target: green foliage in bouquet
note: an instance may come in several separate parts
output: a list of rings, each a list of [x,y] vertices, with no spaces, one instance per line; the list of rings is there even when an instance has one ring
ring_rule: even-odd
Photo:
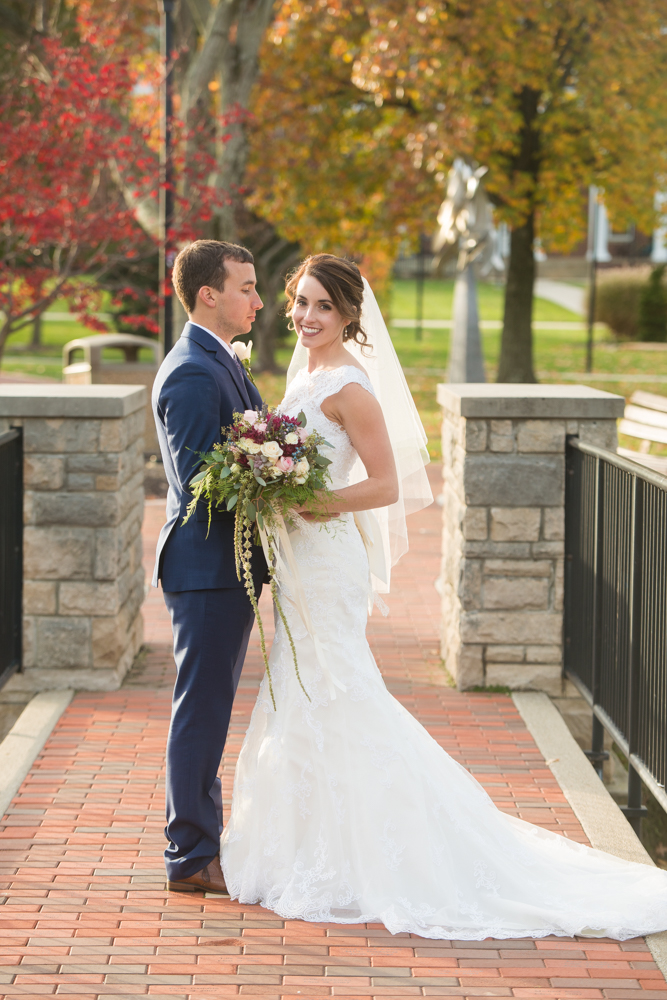
[[[330,459],[321,453],[321,447],[331,447],[317,430],[308,434],[304,412],[295,418],[285,416],[265,406],[261,411],[249,410],[235,414],[232,426],[223,430],[226,439],[214,446],[211,452],[197,454],[204,465],[189,483],[194,493],[182,524],[187,522],[200,502],[207,501],[210,527],[212,508],[235,511],[234,545],[237,577],[243,582],[257,619],[272,704],[276,707],[263,627],[251,572],[252,545],[263,541],[267,550],[272,596],[290,643],[298,680],[307,697],[299,672],[295,645],[277,592],[275,543],[273,537],[283,522],[294,525],[294,509],[306,506],[313,513],[323,512],[333,494],[328,488]]]

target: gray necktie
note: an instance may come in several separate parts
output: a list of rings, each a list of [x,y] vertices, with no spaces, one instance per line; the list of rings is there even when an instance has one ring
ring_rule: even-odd
[[[245,374],[244,368],[235,352],[231,355],[242,378],[242,381]]]

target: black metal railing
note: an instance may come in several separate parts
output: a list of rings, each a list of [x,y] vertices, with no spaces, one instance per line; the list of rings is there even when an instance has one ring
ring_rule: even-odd
[[[593,713],[592,750],[587,754],[602,775],[604,729],[608,732],[628,760],[628,804],[623,811],[638,833],[646,810],[642,803],[642,781],[667,812],[665,785],[667,778],[667,478],[611,452],[570,438],[567,449],[565,553],[564,671],[590,705]]]
[[[0,435],[0,687],[21,666],[23,551],[23,463],[22,430],[18,427]]]

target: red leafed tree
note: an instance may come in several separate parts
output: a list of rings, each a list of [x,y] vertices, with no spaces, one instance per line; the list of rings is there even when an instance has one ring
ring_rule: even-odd
[[[125,42],[126,31],[114,31],[119,23],[132,28],[131,3],[119,4],[115,20],[106,19],[93,0],[79,3],[76,21],[66,42],[63,35],[30,36],[18,50],[6,48],[5,73],[0,78],[0,101],[4,110],[0,124],[0,358],[8,336],[37,319],[58,298],[65,298],[84,323],[94,329],[107,329],[97,317],[104,287],[112,292],[114,306],[137,302],[136,315],[123,315],[123,323],[157,332],[157,216],[159,165],[157,97],[161,68],[158,52],[149,46],[138,55]],[[200,237],[230,204],[230,195],[220,183],[217,159],[230,136],[239,113],[233,111],[173,120],[175,219],[168,239],[173,246]],[[141,0],[141,27],[149,18],[145,2]]]
[[[140,228],[113,181],[109,165],[113,160],[119,169],[134,170],[145,150],[142,134],[128,126],[125,106],[132,84],[126,60],[105,62],[87,45],[69,49],[56,39],[42,40],[39,60],[23,62],[19,79],[13,74],[0,81],[3,114],[0,123],[0,277],[0,357],[8,336],[33,321],[58,298],[65,297],[84,322],[94,329],[106,329],[94,316],[100,306],[99,279],[119,260],[128,260],[153,253],[153,243]]]

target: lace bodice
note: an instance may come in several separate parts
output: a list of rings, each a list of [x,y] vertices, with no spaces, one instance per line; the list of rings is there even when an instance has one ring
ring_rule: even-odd
[[[322,449],[333,461],[329,468],[333,488],[340,488],[348,484],[350,472],[357,458],[357,454],[346,431],[339,425],[329,420],[322,412],[321,405],[326,398],[338,392],[348,383],[357,383],[374,395],[371,381],[364,372],[352,365],[343,365],[333,370],[309,373],[306,367],[299,371],[288,387],[286,394],[278,409],[285,415],[297,416],[302,410],[307,419],[307,429],[319,431],[331,445],[331,449]]]

